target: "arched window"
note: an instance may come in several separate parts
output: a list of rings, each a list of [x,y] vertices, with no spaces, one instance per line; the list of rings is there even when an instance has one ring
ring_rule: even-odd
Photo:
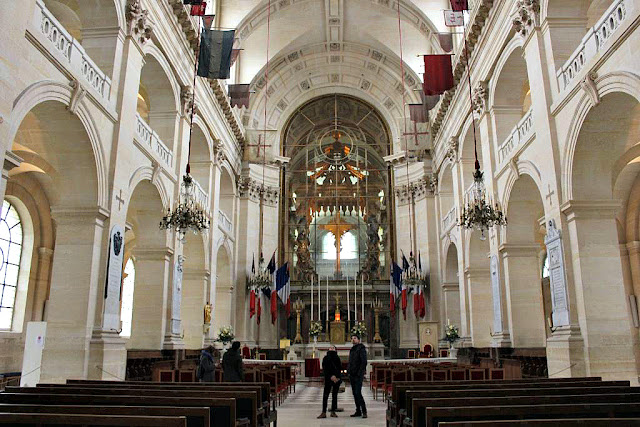
[[[14,307],[18,284],[18,278],[22,253],[23,235],[22,225],[20,217],[14,206],[6,200],[3,203],[2,214],[0,222],[0,330],[10,330],[12,326]]]
[[[130,257],[125,265],[122,292],[121,314],[122,330],[119,336],[126,337],[131,337],[133,301],[135,280],[135,266],[132,259]]]
[[[353,232],[349,231],[342,236],[341,241],[341,246],[340,257],[342,260],[357,259],[357,243],[355,234]],[[336,249],[335,238],[333,234],[329,232],[324,235],[322,242],[323,254],[322,258],[325,259],[336,260]]]

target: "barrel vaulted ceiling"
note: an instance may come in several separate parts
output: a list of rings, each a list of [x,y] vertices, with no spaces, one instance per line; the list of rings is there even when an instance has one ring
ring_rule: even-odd
[[[242,49],[235,76],[236,83],[250,83],[252,91],[250,107],[244,114],[243,123],[247,129],[263,129],[265,101],[268,97],[267,128],[281,131],[288,118],[302,105],[316,97],[331,93],[340,93],[361,98],[375,106],[388,123],[393,139],[397,140],[400,132],[398,126],[402,119],[403,94],[397,5],[396,0],[271,0],[269,41],[269,93],[265,93],[265,77],[268,0],[220,0],[219,26],[236,29],[237,47]],[[438,31],[445,31],[442,12],[448,6],[448,0],[399,0],[403,46],[405,103],[419,102],[423,66],[420,54],[441,52],[436,36]]]

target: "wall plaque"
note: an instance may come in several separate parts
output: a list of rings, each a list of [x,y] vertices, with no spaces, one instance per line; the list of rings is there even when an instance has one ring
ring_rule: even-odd
[[[122,226],[118,225],[114,225],[111,230],[110,234],[106,284],[105,289],[105,297],[103,317],[103,326],[105,330],[120,330],[120,305],[123,263],[124,247],[124,231]]]
[[[172,294],[172,304],[171,333],[175,335],[180,335],[182,331],[181,330],[181,296],[182,286],[183,270],[184,256],[178,254],[174,264]]]
[[[493,305],[493,312],[494,318],[493,325],[494,333],[502,332],[501,294],[500,283],[498,260],[497,255],[491,256],[490,267],[491,282]]]
[[[561,232],[556,228],[554,220],[549,220],[547,228],[547,234],[545,237],[545,241],[549,266],[549,273],[553,311],[552,312],[552,319],[554,327],[569,325],[568,297],[566,283],[566,277],[564,265],[563,249]]]

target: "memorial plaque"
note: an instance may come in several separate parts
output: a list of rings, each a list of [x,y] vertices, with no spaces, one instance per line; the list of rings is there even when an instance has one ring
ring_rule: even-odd
[[[110,235],[106,285],[105,288],[105,298],[103,315],[103,328],[106,330],[120,330],[120,301],[122,278],[124,247],[124,231],[122,226],[118,225],[114,225],[111,230]]]
[[[172,308],[171,329],[171,333],[177,335],[181,335],[181,296],[182,286],[183,266],[184,258],[182,255],[178,255],[174,264],[172,295]]]
[[[552,319],[554,327],[569,325],[568,296],[566,284],[566,277],[564,264],[562,239],[561,232],[556,228],[554,220],[549,220],[547,228],[547,233],[545,240],[549,265],[549,273],[552,301]]]
[[[499,273],[498,264],[498,259],[496,255],[491,256],[490,266],[491,284],[492,289],[493,307],[494,320],[493,325],[494,333],[502,332],[502,324],[501,301],[501,294]]]

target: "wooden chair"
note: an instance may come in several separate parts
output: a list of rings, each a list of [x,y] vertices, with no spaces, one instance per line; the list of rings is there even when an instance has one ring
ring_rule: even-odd
[[[467,379],[467,374],[466,376],[467,370],[463,368],[461,369],[450,369],[449,372],[450,380],[455,381],[463,381]]]
[[[473,368],[469,369],[469,380],[485,380],[486,378],[486,373],[485,369],[476,369]]]
[[[490,368],[489,371],[489,379],[493,380],[494,379],[502,380],[505,379],[504,373],[504,369],[500,368]]]
[[[168,370],[162,369],[158,371],[159,377],[159,381],[162,382],[175,382],[175,370]]]
[[[245,359],[250,359],[251,355],[251,353],[249,347],[245,344],[242,348],[242,358]]]
[[[433,348],[430,344],[426,344],[423,349],[423,354],[424,352],[425,357],[429,358],[433,357]]]
[[[410,349],[407,354],[409,359],[415,359],[416,357],[416,351],[412,349]]]
[[[259,353],[259,360],[267,360],[266,353]]]
[[[448,357],[449,353],[449,350],[447,349],[439,349],[439,357],[444,358]]]

